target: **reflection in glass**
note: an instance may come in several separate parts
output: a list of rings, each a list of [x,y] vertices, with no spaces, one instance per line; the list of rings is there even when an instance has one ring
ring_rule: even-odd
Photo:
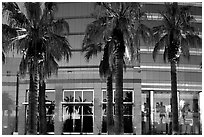
[[[142,97],[142,104],[141,108],[142,112],[142,134],[171,134],[172,123],[171,120],[172,116],[171,109],[171,93],[169,92],[163,91],[154,91],[153,97],[152,95],[153,100],[152,104],[150,103],[149,92],[144,92],[143,90]],[[178,102],[179,102],[178,106],[179,113],[178,111],[179,119],[179,134],[201,134],[201,124],[200,120],[199,101],[199,94],[196,92],[189,92],[191,91],[186,92],[182,91],[184,92],[180,92]],[[152,126],[149,123],[149,127],[148,125],[149,121],[148,120],[150,117],[147,115],[151,115],[154,117],[150,119],[153,121]],[[149,107],[153,105],[153,108]]]
[[[131,91],[125,91],[127,90],[123,91],[123,100],[124,104],[123,106],[124,110],[123,108],[124,118],[124,133],[133,133],[133,122],[132,124],[133,115],[132,117],[133,111],[132,113],[133,107],[132,108],[133,100],[133,92]],[[102,112],[102,133],[107,133],[107,118],[106,114],[107,110],[106,111],[107,104],[106,104],[107,102],[106,91],[102,91],[103,95],[103,99]],[[113,112],[115,116],[115,108],[113,105]],[[112,97],[115,99],[115,95]],[[114,104],[115,100],[113,100],[113,102]]]
[[[54,132],[54,117],[55,101],[55,93],[51,91],[47,91],[45,94],[46,100],[46,111],[47,127],[47,132]]]
[[[154,94],[154,98],[153,101],[154,99],[153,111],[154,109],[153,114],[154,117],[153,122],[154,120],[153,125],[153,134],[167,134],[171,131],[168,131],[170,126],[171,116],[171,111],[170,98],[171,94],[167,92],[155,92]]]
[[[142,106],[141,104],[142,122],[142,132],[143,136],[145,134],[151,134],[151,130],[150,126],[151,128],[150,117],[150,99],[149,92],[147,91],[142,93],[142,98],[141,102]]]
[[[184,92],[181,92],[180,97],[179,108],[180,112],[179,114],[180,130],[181,134],[200,134],[200,122],[199,117],[200,119],[199,110],[198,100],[199,96],[198,93],[194,92],[189,92],[188,94]]]
[[[64,120],[63,128],[63,132],[76,132],[80,133],[85,132],[93,132],[93,104],[89,104],[91,103],[93,102],[93,92],[91,91],[65,91],[64,94],[64,101],[68,103],[64,104],[63,105],[63,122]],[[85,103],[88,102],[90,103],[88,104]],[[69,96],[66,96],[67,95]]]

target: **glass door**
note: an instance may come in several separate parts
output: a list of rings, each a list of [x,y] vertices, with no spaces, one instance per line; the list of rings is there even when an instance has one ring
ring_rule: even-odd
[[[153,100],[153,134],[168,134],[170,129],[171,119],[171,107],[170,100],[171,96],[170,92],[155,91],[154,93]]]

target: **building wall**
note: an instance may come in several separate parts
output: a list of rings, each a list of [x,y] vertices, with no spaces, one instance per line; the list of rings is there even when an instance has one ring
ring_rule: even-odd
[[[94,20],[90,15],[94,10],[94,3],[89,3],[85,2],[79,3],[62,3],[58,3],[58,7],[55,18],[65,18],[70,27],[70,32],[69,41],[73,51],[72,53],[72,57],[68,63],[64,61],[59,62],[59,71],[57,76],[52,76],[46,80],[46,88],[49,90],[55,90],[55,97],[60,105],[62,100],[62,94],[56,91],[62,91],[65,89],[69,90],[76,89],[92,89],[94,92],[94,122],[93,133],[97,135],[101,127],[102,117],[102,90],[106,89],[106,85],[105,80],[100,78],[98,72],[98,66],[103,54],[101,54],[87,62],[81,52],[81,47],[86,26]],[[134,133],[138,134],[142,134],[142,120],[141,107],[144,101],[144,92],[154,91],[154,93],[162,92],[169,93],[170,89],[170,70],[169,63],[163,63],[162,52],[157,56],[156,62],[153,61],[152,56],[152,45],[145,45],[141,40],[141,62],[140,67],[136,66],[133,68],[128,68],[126,72],[124,72],[124,83],[123,85],[124,89],[129,89],[134,91],[134,101],[133,108],[134,112],[133,121]],[[178,90],[186,94],[190,94],[190,92],[200,92],[202,87],[202,82],[201,78],[202,70],[200,70],[199,66],[202,61],[202,54],[201,49],[192,49],[191,51],[192,55],[190,60],[181,57],[178,67]],[[12,101],[10,108],[12,110],[11,117],[15,117],[15,106],[16,84],[16,76],[21,57],[20,54],[9,53],[6,59],[6,64],[2,64],[2,91],[7,94]],[[25,95],[26,91],[29,87],[29,77],[27,76],[24,78],[20,78],[19,93],[19,124],[18,126],[19,134],[25,134],[25,105],[22,104],[26,101]],[[143,6],[145,11],[152,13],[156,13],[164,8],[163,3],[145,3]],[[151,27],[155,26],[161,23],[161,20],[151,18],[144,23]],[[195,14],[198,18],[202,17],[201,11],[203,6],[194,6],[192,10],[194,16]],[[8,125],[2,126],[4,132],[9,135],[12,131],[14,127]],[[62,131],[56,129],[61,129],[62,123],[61,121],[56,121],[56,125],[55,133],[60,135]],[[62,118],[60,106],[56,107],[56,117]],[[202,28],[202,19],[201,21],[193,23],[201,32]],[[16,123],[14,121],[9,123]],[[5,132],[9,129],[8,133]],[[2,117],[6,119],[7,117]],[[61,99],[58,99],[59,96]]]

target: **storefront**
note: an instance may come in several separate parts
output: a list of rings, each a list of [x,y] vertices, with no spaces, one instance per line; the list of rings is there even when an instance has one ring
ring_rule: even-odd
[[[95,92],[94,93],[94,89],[84,89],[69,90],[63,89],[62,92],[55,92],[55,90],[46,90],[46,104],[47,126],[47,130],[48,134],[55,134],[60,131],[62,132],[59,134],[107,134],[107,123],[106,106],[107,102],[106,95],[106,90],[101,90],[101,101],[95,110],[94,94],[99,94]],[[134,100],[134,90],[126,89],[123,94],[124,108],[124,134],[133,134],[135,125],[135,111],[141,111],[141,134],[171,134],[171,95],[169,91],[142,91],[141,98],[141,109],[135,110]],[[178,92],[179,111],[179,130],[180,134],[201,134],[201,128],[199,104],[199,92],[181,91],[183,92]],[[25,103],[25,112],[27,109],[27,103]],[[113,107],[114,105],[114,100],[115,100],[113,95]],[[54,105],[57,103],[59,105]],[[27,125],[25,121],[25,126]]]
[[[172,116],[171,111],[171,93],[167,91],[143,91],[142,94],[142,110],[141,108],[142,114],[142,134],[171,134],[171,120]],[[179,130],[180,134],[199,134],[201,133],[200,128],[201,124],[200,120],[199,99],[199,92],[194,92],[186,91],[188,92],[182,91],[184,92],[178,92],[178,97],[179,107],[178,105],[179,114],[178,112],[179,118],[179,125],[180,129]]]

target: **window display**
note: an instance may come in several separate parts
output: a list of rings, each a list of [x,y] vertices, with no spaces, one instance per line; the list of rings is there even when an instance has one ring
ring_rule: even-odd
[[[128,90],[124,90],[123,92],[123,96],[124,112],[123,110],[124,116],[124,133],[133,133],[133,125],[132,121],[133,117],[133,91]],[[102,106],[103,111],[102,116],[103,114],[102,119],[103,117],[102,124],[102,133],[107,133],[107,123],[106,106],[107,102],[106,95],[106,91],[102,91],[103,93],[103,100],[102,98],[103,102],[102,101],[103,105],[103,108]],[[113,94],[113,106],[115,102],[114,96]],[[113,107],[113,111],[115,115],[114,109]],[[115,93],[114,90],[113,93]]]
[[[93,91],[88,91],[84,90],[78,91],[80,90],[68,91],[65,90],[63,96],[64,101],[63,106],[63,132],[69,132],[84,133],[82,132],[88,133],[93,132]]]

